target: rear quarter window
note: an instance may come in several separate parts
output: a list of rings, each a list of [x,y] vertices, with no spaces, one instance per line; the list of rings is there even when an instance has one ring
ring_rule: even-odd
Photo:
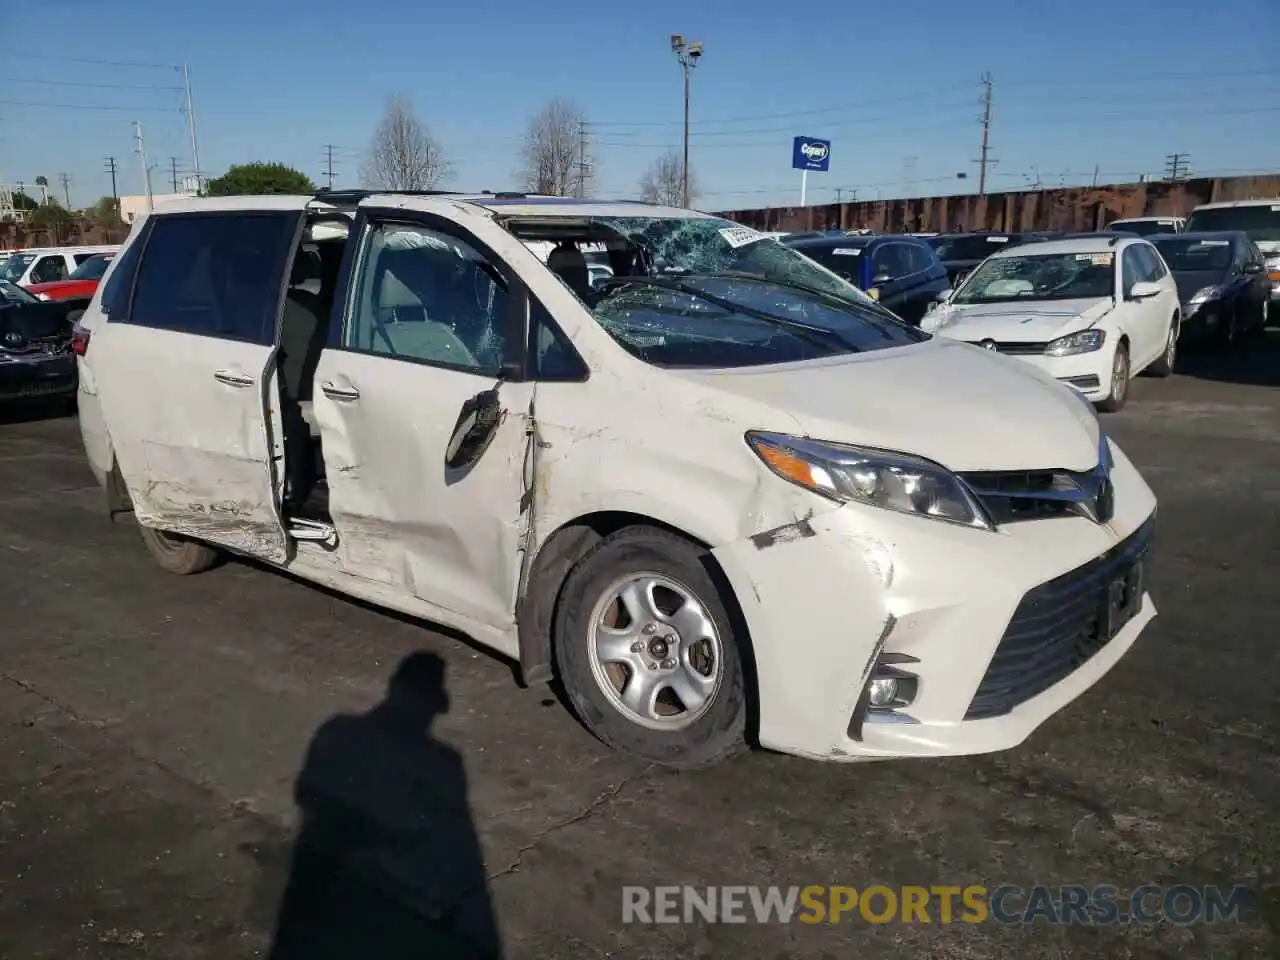
[[[143,248],[147,241],[148,226],[125,249],[115,260],[113,268],[109,267],[109,273],[103,286],[100,301],[100,310],[107,317],[122,316],[127,312],[134,279]]]

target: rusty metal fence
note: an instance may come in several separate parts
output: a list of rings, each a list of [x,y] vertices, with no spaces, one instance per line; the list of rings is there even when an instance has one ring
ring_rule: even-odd
[[[1110,185],[1101,187],[1072,187],[963,196],[937,197],[726,211],[720,215],[760,230],[787,231],[864,228],[881,233],[1048,230],[1081,231],[1101,229],[1114,219],[1142,216],[1186,216],[1195,205],[1213,202],[1280,197],[1280,175]]]

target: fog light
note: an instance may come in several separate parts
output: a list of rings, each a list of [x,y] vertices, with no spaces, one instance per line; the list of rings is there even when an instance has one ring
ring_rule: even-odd
[[[882,707],[890,705],[897,699],[899,684],[897,678],[885,677],[872,679],[867,689],[869,706]]]

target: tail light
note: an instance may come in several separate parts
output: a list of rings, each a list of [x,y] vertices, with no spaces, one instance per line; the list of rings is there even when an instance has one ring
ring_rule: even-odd
[[[73,326],[71,338],[71,349],[75,356],[82,357],[86,355],[90,340],[91,331],[77,323]]]

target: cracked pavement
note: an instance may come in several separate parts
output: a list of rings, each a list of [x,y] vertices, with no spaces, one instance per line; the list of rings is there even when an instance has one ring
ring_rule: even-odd
[[[431,729],[462,758],[468,813],[508,958],[826,957],[1262,957],[1280,947],[1277,715],[1280,711],[1280,592],[1280,331],[1243,361],[1193,357],[1189,376],[1137,381],[1129,409],[1104,421],[1151,482],[1161,500],[1161,525],[1150,586],[1161,615],[1111,675],[1016,749],[993,757],[837,766],[754,752],[708,772],[672,773],[612,754],[583,732],[548,689],[519,690],[508,664],[443,631],[371,608],[238,561],[190,578],[167,576],[150,562],[129,519],[110,524],[84,461],[74,420],[11,414],[0,428],[0,959],[255,958],[269,946],[293,860],[299,817],[294,786],[318,732],[335,717],[364,717],[386,698],[389,679],[409,654],[424,649],[444,658],[450,708]],[[623,926],[621,887],[633,884],[1001,884],[1245,884],[1255,891],[1246,923],[1136,928],[873,925],[859,919],[833,926]],[[385,779],[347,777],[381,803]],[[431,776],[387,766],[419,790]]]

